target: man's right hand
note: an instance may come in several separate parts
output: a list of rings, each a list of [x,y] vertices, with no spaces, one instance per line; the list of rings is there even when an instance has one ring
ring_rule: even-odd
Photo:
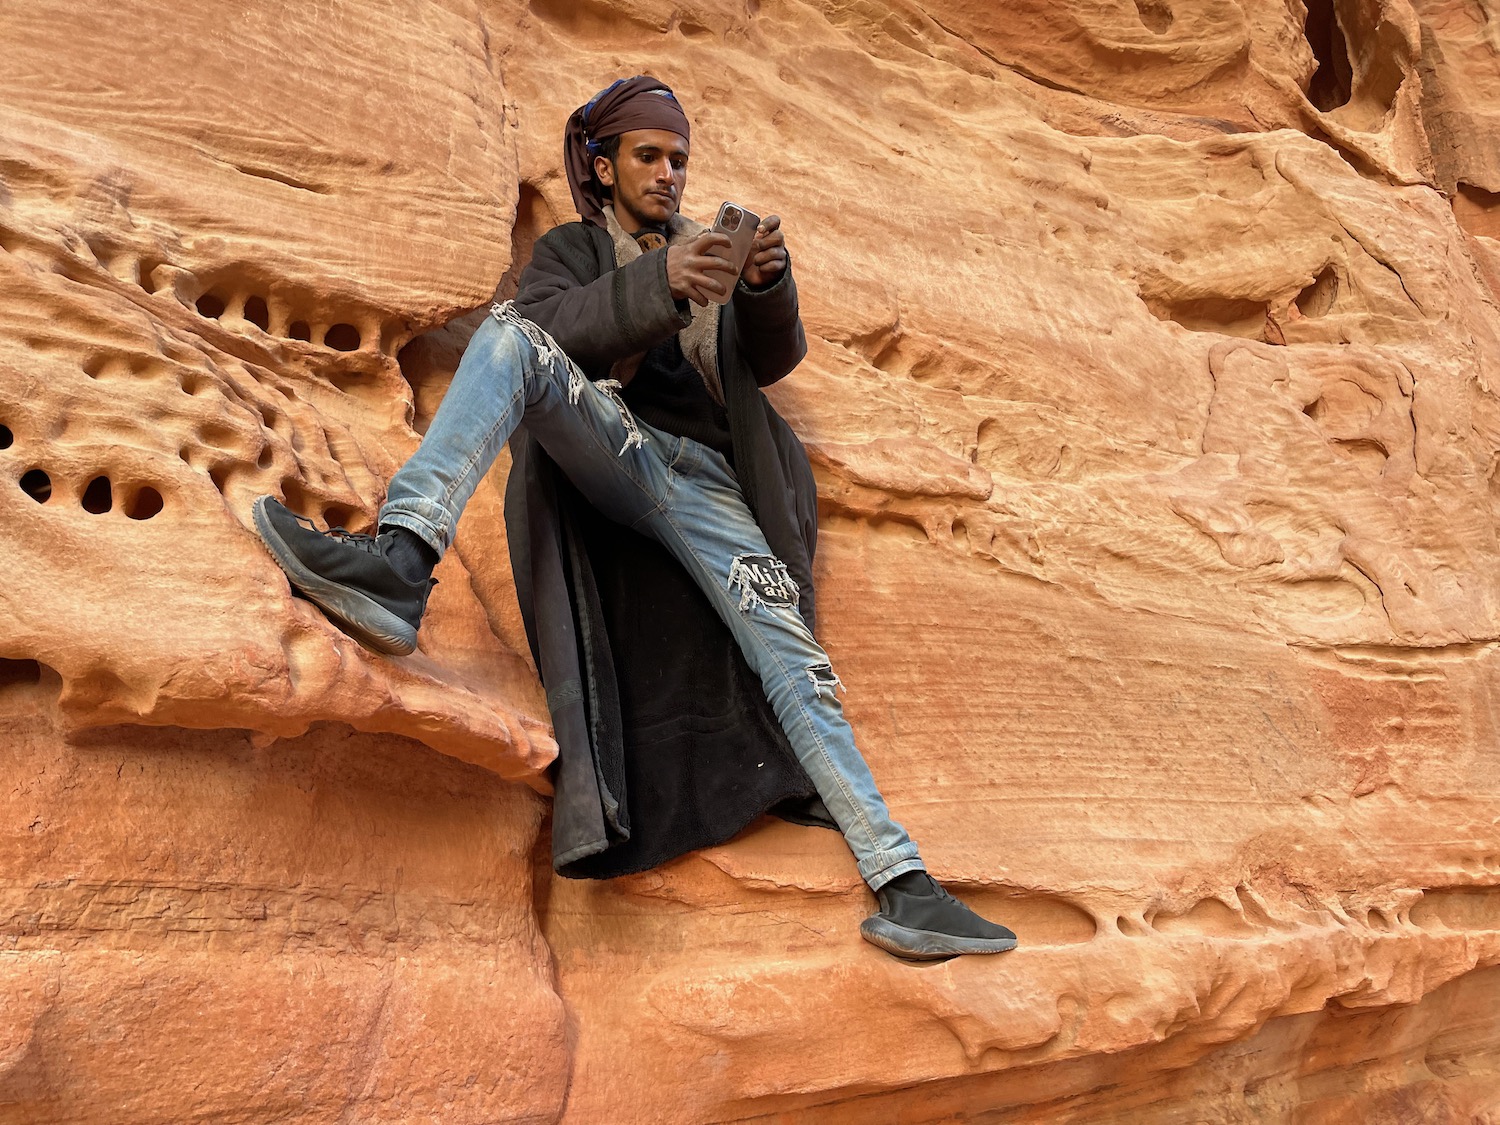
[[[730,263],[708,251],[715,248],[728,250],[731,244],[730,239],[724,234],[707,231],[693,240],[668,247],[666,268],[670,292],[674,300],[687,299],[698,305],[705,305],[715,298],[725,298],[737,279]]]

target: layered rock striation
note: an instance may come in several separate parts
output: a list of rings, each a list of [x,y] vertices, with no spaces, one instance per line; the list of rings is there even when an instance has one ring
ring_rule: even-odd
[[[48,1],[0,11],[0,529],[7,574],[0,596],[0,1121],[1118,1122],[1500,1121],[1500,342],[1500,14],[1492,0],[1377,0],[844,3],[827,0],[351,0],[227,13],[132,0],[109,15]],[[368,530],[390,475],[416,445],[485,303],[513,291],[536,236],[573,215],[559,157],[565,115],[613,77],[644,70],[673,84],[695,123],[687,212],[708,215],[726,197],[784,216],[811,354],[771,396],[807,443],[820,479],[822,637],[849,692],[845,706],[887,797],[943,880],[1021,934],[1017,953],[912,968],[858,940],[871,900],[837,836],[773,822],[653,872],[604,884],[555,880],[547,865],[546,769],[556,751],[510,586],[497,466],[465,517],[412,658],[370,655],[294,596],[249,528],[252,498],[268,492],[317,522]]]

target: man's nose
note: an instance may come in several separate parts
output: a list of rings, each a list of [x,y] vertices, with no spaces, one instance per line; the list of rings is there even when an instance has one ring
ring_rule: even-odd
[[[669,160],[664,159],[655,164],[655,177],[658,182],[670,182],[673,178],[673,170]]]

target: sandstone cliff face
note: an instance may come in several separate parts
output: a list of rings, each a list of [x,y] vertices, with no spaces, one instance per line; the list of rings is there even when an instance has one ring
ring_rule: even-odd
[[[46,1],[0,11],[0,526],[8,577],[0,590],[0,1121],[1149,1122],[1500,1121],[1500,236],[1500,8],[1491,0],[836,2],[832,0],[353,0],[225,12],[133,0],[109,14]],[[573,215],[558,159],[565,115],[613,76],[648,70],[674,84],[695,122],[690,214],[732,197],[785,218],[812,354],[772,397],[807,442],[820,478],[823,632],[873,771],[937,874],[1022,936],[1017,953],[914,969],[858,940],[870,900],[836,836],[772,822],[655,872],[602,885],[554,880],[547,865],[544,769],[556,752],[509,586],[497,469],[467,514],[412,658],[368,655],[290,591],[247,527],[252,498],[270,492],[317,521],[367,526],[392,472],[414,448],[489,294],[511,292],[536,235]]]

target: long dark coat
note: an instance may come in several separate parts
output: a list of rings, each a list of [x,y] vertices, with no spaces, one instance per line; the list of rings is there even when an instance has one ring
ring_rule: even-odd
[[[761,685],[702,593],[660,545],[602,517],[573,488],[522,425],[512,440],[513,464],[506,495],[506,518],[514,575],[526,629],[542,677],[559,746],[552,828],[554,869],[566,876],[603,878],[648,869],[687,851],[723,842],[768,809],[808,823],[830,823],[766,699]],[[718,321],[718,364],[733,441],[733,462],[747,503],[770,545],[801,589],[801,613],[811,628],[815,609],[811,564],[816,542],[816,491],[805,449],[759,389],[789,373],[807,352],[791,269],[762,293],[740,288]],[[664,247],[616,269],[613,242],[601,228],[572,222],[539,238],[516,299],[517,311],[546,330],[591,380],[607,378],[615,362],[637,354],[686,327],[691,316],[669,296]]]

